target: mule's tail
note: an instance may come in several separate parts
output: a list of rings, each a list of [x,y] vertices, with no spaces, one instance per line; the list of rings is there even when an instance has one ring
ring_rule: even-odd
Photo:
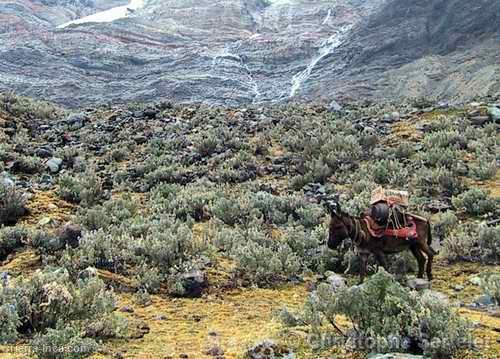
[[[439,253],[433,249],[431,245],[432,243],[432,233],[430,220],[428,220],[426,221],[427,227],[427,244],[431,251],[436,255]]]

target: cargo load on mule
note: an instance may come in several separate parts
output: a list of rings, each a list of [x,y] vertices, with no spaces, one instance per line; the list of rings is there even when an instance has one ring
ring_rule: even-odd
[[[409,203],[409,192],[382,188],[384,187],[377,187],[372,193],[370,207],[367,212],[364,219],[372,236],[378,238],[388,238],[392,237],[405,238],[409,240],[417,238],[415,219],[426,220],[413,214],[408,213],[407,210]]]

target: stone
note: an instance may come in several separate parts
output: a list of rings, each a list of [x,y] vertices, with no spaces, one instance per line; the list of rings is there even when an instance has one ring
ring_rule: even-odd
[[[221,347],[217,345],[214,345],[210,347],[205,353],[207,355],[215,357],[223,357],[224,355],[224,351]]]
[[[329,107],[329,111],[332,112],[340,112],[343,108],[337,101],[333,100],[330,104]]]
[[[80,113],[73,113],[68,116],[64,121],[65,123],[75,130],[82,128],[88,120],[89,120],[87,115],[82,112],[78,112]]]
[[[53,155],[53,151],[47,148],[41,147],[39,148],[37,148],[34,153],[35,155],[41,158],[48,158],[52,156]]]
[[[495,107],[491,106],[493,107],[488,107],[488,115],[491,120],[497,123],[500,123],[500,108]]]
[[[46,165],[52,173],[56,173],[59,172],[61,166],[63,162],[64,161],[60,158],[51,158],[51,159],[47,161]]]
[[[55,222],[55,220],[49,217],[43,217],[43,218],[39,220],[38,225],[42,226],[46,226]]]
[[[478,126],[482,126],[489,122],[490,121],[490,117],[486,116],[473,116],[475,117],[471,117],[470,120],[472,124]]]
[[[163,314],[159,314],[155,316],[154,319],[155,320],[164,321],[162,320],[167,320],[167,316]]]
[[[421,278],[412,278],[407,280],[407,286],[410,288],[418,291],[426,289],[430,289],[430,283],[428,280]]]
[[[125,307],[120,308],[120,312],[127,313],[134,313],[134,309],[132,307],[127,305],[128,306],[123,306]]]
[[[470,278],[469,277],[469,282],[474,285],[476,286],[480,286],[481,284],[481,279],[479,277],[475,276]]]
[[[287,348],[282,345],[280,345],[271,340],[265,340],[258,343],[248,350],[245,356],[250,359],[265,359],[287,357],[293,357],[292,352]]]
[[[201,297],[204,289],[208,287],[208,281],[206,273],[199,270],[195,270],[190,272],[182,274],[179,279],[182,285],[183,289],[183,293],[177,293],[177,295],[181,297],[196,298]]]
[[[60,240],[65,247],[67,245],[73,248],[79,247],[79,242],[82,235],[82,229],[80,226],[69,223],[67,223],[56,231],[56,235]]]
[[[485,294],[478,297],[474,300],[474,303],[475,305],[480,307],[491,306],[495,305],[496,303],[493,297],[489,295]]]
[[[399,112],[392,112],[391,115],[392,120],[395,121],[399,121],[401,117]]]
[[[337,274],[332,274],[327,277],[327,282],[329,283],[330,287],[333,292],[337,292],[338,290],[343,288],[347,286],[343,277]]]
[[[6,177],[1,177],[0,180],[0,184],[4,186],[5,187],[14,187],[15,183],[10,178]]]
[[[458,292],[462,291],[464,290],[464,286],[462,285],[455,285],[453,289]]]

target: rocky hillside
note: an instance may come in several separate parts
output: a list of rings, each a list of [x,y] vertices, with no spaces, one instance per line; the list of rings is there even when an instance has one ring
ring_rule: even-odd
[[[500,319],[500,180],[497,163],[500,115],[500,98],[458,106],[421,102],[397,106],[352,106],[332,113],[326,106],[283,105],[275,106],[251,106],[235,109],[202,105],[182,105],[165,102],[83,108],[75,111],[4,94],[0,95],[0,327],[0,357],[50,359],[62,352],[73,358],[175,358],[274,358],[269,352],[300,358],[382,359],[386,356],[371,356],[372,352],[402,351],[417,355],[403,358],[497,358],[500,351],[499,335]],[[416,278],[418,266],[410,252],[389,255],[386,273],[370,263],[370,275],[363,285],[357,285],[359,262],[348,241],[334,250],[326,246],[330,214],[318,200],[323,193],[339,195],[343,210],[357,216],[369,206],[371,191],[379,186],[409,190],[410,211],[431,219],[435,257],[432,283]],[[365,347],[362,339],[376,335],[375,340],[398,339],[402,347]]]
[[[495,95],[499,90],[499,2],[494,0],[475,2],[463,0],[402,1],[398,0],[288,0],[199,0],[146,0],[142,9],[130,12],[127,17],[108,23],[85,23],[58,29],[59,25],[112,7],[125,5],[126,1],[11,0],[0,2],[0,88],[73,106],[104,102],[140,101],[165,98],[183,102],[204,102],[209,104],[236,105],[244,103],[269,103],[299,100],[324,102],[368,99],[389,101],[423,96],[460,102],[476,96]]]

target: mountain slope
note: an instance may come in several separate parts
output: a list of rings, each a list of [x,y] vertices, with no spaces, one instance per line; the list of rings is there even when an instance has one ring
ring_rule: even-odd
[[[58,25],[115,6],[124,6],[123,0],[110,3],[55,1],[47,5],[37,1],[11,0],[0,5],[0,90],[10,90],[72,106],[86,105],[98,102],[125,102],[167,98],[182,102],[202,102],[232,106],[244,103],[265,103],[295,100],[329,101],[333,99],[365,99],[388,100],[424,96],[463,101],[478,95],[494,94],[499,91],[499,3],[494,0],[475,2],[463,0],[430,0],[415,2],[407,0],[340,0],[335,2],[324,0],[306,0],[274,1],[269,6],[261,0],[182,0],[148,0],[142,10],[131,12],[128,17],[108,23],[84,23],[57,30]]]

